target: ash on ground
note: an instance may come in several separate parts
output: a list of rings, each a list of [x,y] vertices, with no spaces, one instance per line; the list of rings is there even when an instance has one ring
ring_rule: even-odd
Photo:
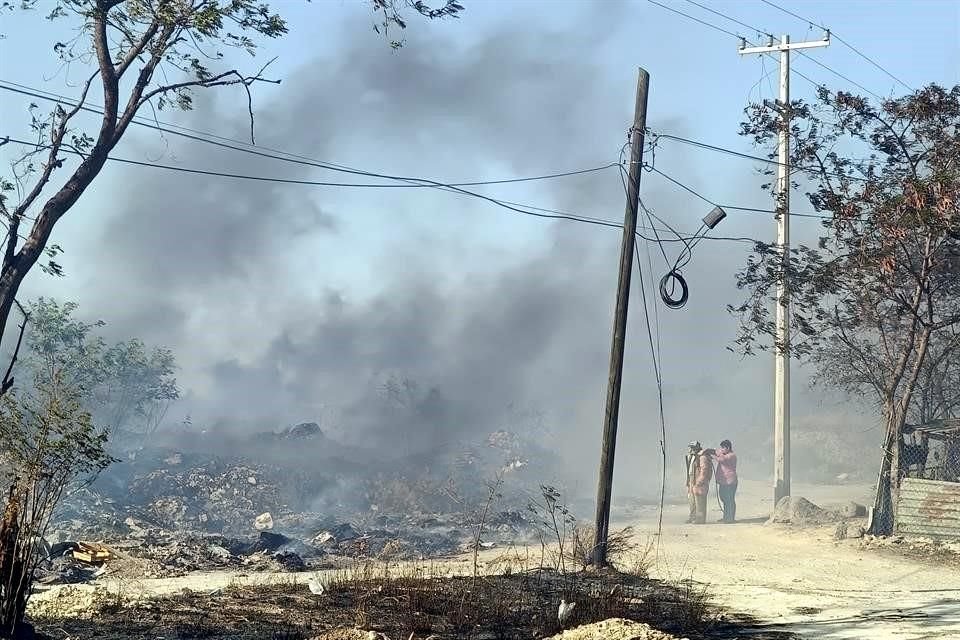
[[[411,474],[406,466],[348,451],[327,437],[316,423],[305,423],[277,432],[267,432],[227,444],[194,440],[189,447],[158,446],[131,452],[91,486],[68,495],[46,539],[45,558],[38,571],[43,582],[79,582],[91,579],[107,564],[112,572],[125,570],[140,577],[170,577],[203,570],[300,571],[339,567],[345,559],[370,558],[405,560],[450,557],[473,547],[490,477],[504,478],[483,523],[481,546],[487,548],[527,542],[536,534],[522,486],[544,470],[542,463],[532,470],[529,460],[551,457],[514,434],[500,431],[475,444],[434,461],[434,469]],[[78,541],[97,541],[110,550],[109,560],[92,563],[76,558],[75,548]]]

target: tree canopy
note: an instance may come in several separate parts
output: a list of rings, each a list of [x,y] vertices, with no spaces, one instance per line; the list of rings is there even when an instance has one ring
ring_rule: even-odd
[[[852,394],[872,396],[880,406],[886,425],[880,486],[877,508],[888,515],[898,479],[897,462],[903,425],[908,415],[923,413],[922,401],[937,403],[934,383],[944,368],[955,369],[959,355],[957,335],[960,320],[960,86],[949,89],[932,84],[916,93],[874,105],[862,97],[821,89],[816,103],[795,102],[788,106],[767,104],[750,106],[742,132],[761,144],[770,144],[782,128],[782,109],[791,111],[791,163],[815,210],[825,213],[818,245],[793,247],[786,257],[778,246],[759,243],[745,268],[738,275],[738,286],[748,294],[744,303],[730,308],[742,321],[737,344],[746,354],[758,349],[785,349],[816,366],[819,381]],[[777,344],[769,301],[778,281],[785,275],[791,306],[791,345]],[[938,403],[942,410],[950,403],[944,400]]]
[[[137,337],[109,345],[97,331],[105,322],[86,323],[75,318],[76,304],[41,298],[27,306],[31,321],[26,337],[23,365],[40,384],[51,384],[56,378],[77,391],[96,422],[110,428],[114,448],[135,448],[144,444],[160,426],[170,405],[181,396],[175,377],[176,365],[175,355],[168,348],[156,347],[150,349]]]

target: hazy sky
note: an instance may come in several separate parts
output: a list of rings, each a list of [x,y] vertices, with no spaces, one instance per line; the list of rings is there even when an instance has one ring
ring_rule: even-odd
[[[187,398],[170,414],[173,421],[192,413],[194,423],[226,417],[259,420],[268,425],[319,419],[359,441],[381,437],[360,412],[384,377],[394,372],[439,389],[451,410],[419,436],[427,442],[497,429],[509,404],[543,409],[562,450],[589,485],[593,478],[602,416],[620,236],[616,229],[525,217],[476,199],[425,189],[341,189],[238,181],[111,164],[54,232],[68,276],[56,281],[37,270],[27,280],[24,297],[50,295],[78,301],[86,318],[103,318],[115,338],[135,336],[175,349]],[[737,40],[646,2],[467,1],[462,19],[432,23],[410,18],[405,47],[394,53],[374,31],[367,3],[351,0],[306,3],[273,2],[290,20],[290,36],[263,44],[261,58],[279,57],[270,72],[284,82],[256,88],[257,144],[364,169],[452,182],[552,173],[615,162],[631,121],[638,65],[651,73],[648,125],[658,130],[752,153],[760,152],[736,134],[747,101],[773,97],[777,78],[771,59],[737,56]],[[772,421],[771,358],[742,359],[727,350],[737,326],[724,307],[740,300],[732,279],[751,245],[715,240],[702,242],[685,274],[691,287],[690,304],[680,311],[658,309],[670,453],[677,458],[687,439],[745,438],[743,458],[759,458]],[[784,6],[822,24],[911,86],[960,83],[960,2],[782,2]],[[622,481],[659,465],[656,397],[640,297],[635,290],[628,337],[619,456]],[[40,12],[0,18],[0,79],[75,97],[83,70],[59,70],[52,44],[69,36],[68,23],[48,23]],[[217,171],[309,180],[354,181],[351,176],[264,159],[134,127],[114,153],[120,157]],[[769,208],[755,163],[663,140],[656,154],[656,166],[719,203]],[[623,217],[623,191],[616,169],[575,178],[475,188],[497,198],[615,220]],[[240,140],[248,133],[243,92],[228,89],[198,97],[194,112],[161,112],[159,119]],[[642,178],[642,198],[658,215],[687,233],[711,207],[649,172]],[[864,429],[876,421],[808,391],[797,372],[794,424]],[[839,42],[808,55],[880,95],[900,94],[904,88]],[[822,32],[759,2],[708,2],[709,6],[760,28],[800,40],[821,38]],[[775,222],[767,215],[731,212],[714,235],[773,239]],[[0,135],[28,137],[27,97],[0,91]],[[806,58],[796,58],[795,70],[834,89],[857,89]],[[664,0],[664,4],[752,38],[756,35],[686,2]],[[795,218],[795,239],[815,237],[817,220]],[[812,97],[813,84],[796,76],[793,97]],[[653,278],[663,273],[664,259],[652,248]],[[794,211],[812,210],[800,193]],[[250,70],[263,62],[237,57]]]

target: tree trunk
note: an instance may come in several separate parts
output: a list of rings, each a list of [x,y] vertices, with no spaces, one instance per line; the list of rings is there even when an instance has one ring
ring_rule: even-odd
[[[10,486],[6,504],[0,524],[0,587],[2,594],[0,601],[0,633],[5,637],[12,636],[21,618],[19,614],[21,598],[18,545],[20,533],[21,504],[18,478]]]
[[[904,421],[903,415],[898,411],[894,402],[891,400],[884,403],[884,420],[886,425],[881,466],[878,480],[872,521],[869,533],[873,535],[892,535],[894,528],[894,516],[896,502],[899,490],[902,432]]]

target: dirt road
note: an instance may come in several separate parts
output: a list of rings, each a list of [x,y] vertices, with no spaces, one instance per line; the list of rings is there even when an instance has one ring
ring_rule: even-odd
[[[825,640],[858,639],[885,640],[917,640],[931,638],[960,638],[960,569],[860,548],[858,540],[833,541],[831,527],[804,531],[763,524],[771,510],[768,485],[747,482],[741,489],[738,504],[738,525],[712,524],[720,515],[715,503],[707,525],[685,525],[686,508],[681,506],[666,507],[658,560],[652,572],[657,576],[673,579],[691,578],[709,585],[708,590],[714,601],[751,615],[769,624],[769,628],[797,633],[804,638]],[[865,504],[868,487],[827,487],[795,486],[793,493],[823,504],[853,499]],[[633,523],[641,533],[655,531],[655,509],[636,514]]]

